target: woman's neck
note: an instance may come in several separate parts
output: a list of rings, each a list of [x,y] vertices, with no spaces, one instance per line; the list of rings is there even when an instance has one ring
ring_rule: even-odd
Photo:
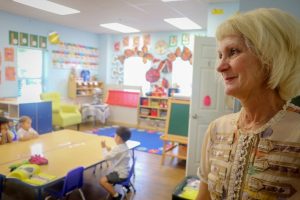
[[[269,90],[264,93],[264,94],[260,96],[256,96],[252,98],[248,98],[247,100],[241,102],[243,109],[240,116],[238,124],[240,128],[247,130],[254,130],[258,128],[269,121],[270,119],[276,115],[276,113],[282,109],[285,103],[285,101],[281,99],[279,95],[273,90]]]

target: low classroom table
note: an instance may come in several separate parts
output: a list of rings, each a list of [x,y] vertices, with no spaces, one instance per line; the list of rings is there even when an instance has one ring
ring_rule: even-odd
[[[187,137],[171,135],[167,134],[163,134],[161,137],[160,135],[160,139],[163,140],[163,147],[161,161],[161,165],[163,165],[166,156],[174,157],[185,160],[187,159],[186,151],[182,152],[180,150],[180,145],[186,145],[188,144],[188,140]],[[178,147],[177,152],[173,152],[171,151],[175,148]],[[169,144],[170,142],[171,144],[171,145]]]
[[[101,141],[105,140],[108,146],[115,146],[114,138],[95,135],[72,130],[66,130],[62,130],[41,135],[35,139],[20,142],[20,141],[7,144],[0,146],[1,157],[0,164],[0,198],[1,200],[2,187],[3,181],[10,172],[9,165],[28,160],[31,155],[39,154],[48,159],[48,165],[41,165],[41,172],[56,176],[56,178],[50,182],[44,185],[38,186],[31,185],[26,183],[21,182],[27,185],[37,191],[37,199],[42,199],[42,190],[46,187],[65,177],[68,171],[79,166],[82,166],[86,169],[94,166],[104,161],[102,152]],[[134,154],[134,149],[140,145],[140,142],[129,140],[127,144]]]

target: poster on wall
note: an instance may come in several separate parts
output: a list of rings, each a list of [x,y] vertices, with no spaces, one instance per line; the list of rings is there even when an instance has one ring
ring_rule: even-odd
[[[185,45],[189,45],[190,41],[190,37],[189,33],[183,33],[182,36],[182,44]]]
[[[18,40],[19,42],[19,37],[18,32],[14,31],[9,31],[9,44],[12,45],[17,45],[19,44]]]
[[[169,38],[169,47],[173,47],[177,46],[177,35],[171,35]]]
[[[28,46],[28,33],[24,33],[20,32],[19,38],[20,36],[19,40],[20,38],[19,42],[20,46]]]
[[[119,42],[115,42],[114,45],[114,51],[116,52],[120,51],[120,42],[118,41]]]
[[[123,45],[123,47],[128,47],[129,45],[129,36],[124,36],[122,41]]]
[[[38,36],[36,35],[30,34],[30,47],[34,47],[37,48],[38,46]]]
[[[140,37],[138,36],[134,36],[133,39],[133,46],[135,47],[139,47]]]
[[[151,41],[151,37],[150,34],[144,34],[143,37],[143,42],[144,46],[146,46],[150,45]]]
[[[16,76],[15,67],[14,67],[8,66],[10,67],[6,67],[5,70],[5,80],[10,81],[14,81],[16,80]]]
[[[47,48],[47,37],[43,36],[39,36],[39,48]]]
[[[14,48],[12,47],[6,47],[4,50],[5,57],[5,61],[8,62],[14,62]]]

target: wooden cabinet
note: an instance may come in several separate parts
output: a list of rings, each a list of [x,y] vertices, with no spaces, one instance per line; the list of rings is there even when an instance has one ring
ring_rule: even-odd
[[[68,89],[68,96],[73,99],[77,98],[78,97],[90,97],[94,94],[93,93],[94,88],[99,88],[103,90],[104,85],[103,82],[99,81],[90,81],[84,82],[81,80],[77,80],[74,78],[69,78]]]
[[[141,97],[140,99],[138,111],[138,124],[139,128],[152,129],[160,131],[164,131],[166,123],[166,119],[168,108],[168,97]]]

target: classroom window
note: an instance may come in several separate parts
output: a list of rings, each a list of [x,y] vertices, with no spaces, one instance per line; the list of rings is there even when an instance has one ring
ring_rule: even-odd
[[[192,66],[189,61],[185,61],[178,57],[177,57],[175,61],[173,62],[172,81],[172,87],[177,86],[179,87],[179,91],[182,95],[187,96],[191,96],[192,88],[192,76],[193,70]]]
[[[146,81],[146,72],[150,69],[151,63],[152,62],[148,61],[145,63],[143,63],[143,59],[140,57],[131,57],[124,60],[124,85],[135,86],[141,86],[143,94],[144,94],[150,90],[150,83]]]
[[[43,51],[38,49],[17,48],[17,53],[18,85],[18,96],[24,99],[39,99],[39,96],[42,91],[42,81],[43,59]]]

